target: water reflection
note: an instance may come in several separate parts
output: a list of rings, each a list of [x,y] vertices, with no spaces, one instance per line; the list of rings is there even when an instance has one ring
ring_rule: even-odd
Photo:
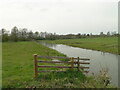
[[[39,42],[38,40],[37,43],[39,43],[45,46],[50,47],[56,47],[58,45],[50,43],[48,44],[47,42],[41,41]]]
[[[60,44],[52,44],[44,42],[39,42],[39,43],[44,45],[48,47],[56,50],[68,56],[69,57],[74,57],[89,58],[90,60],[90,70],[89,68],[90,72],[89,75],[93,73],[96,75],[98,75],[100,70],[103,68],[107,68],[109,70],[108,73],[109,74],[111,78],[112,84],[118,86],[118,55],[120,58],[120,55],[113,54],[97,51],[85,49],[74,47],[69,46]]]

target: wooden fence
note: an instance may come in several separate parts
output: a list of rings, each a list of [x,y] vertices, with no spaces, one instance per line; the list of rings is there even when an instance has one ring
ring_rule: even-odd
[[[52,72],[51,70],[47,70],[47,71],[46,70],[38,71],[38,68],[71,68],[72,69],[77,68],[79,72],[80,71],[82,71],[79,69],[82,69],[84,73],[85,72],[87,73],[88,71],[84,71],[84,69],[89,69],[89,67],[80,66],[80,64],[90,64],[90,62],[84,62],[87,61],[91,60],[86,58],[82,58],[76,57],[78,58],[72,57],[65,57],[51,56],[40,56],[36,54],[34,54],[34,76],[35,78],[39,75],[37,74],[41,72]],[[43,65],[38,65],[38,63],[63,63],[70,64],[70,66],[57,66]],[[52,58],[57,59],[68,59],[71,61],[52,61],[38,60],[38,58],[41,58],[54,59]],[[77,64],[77,66],[74,65]],[[76,60],[78,61],[75,61]],[[81,60],[83,61],[80,61]]]

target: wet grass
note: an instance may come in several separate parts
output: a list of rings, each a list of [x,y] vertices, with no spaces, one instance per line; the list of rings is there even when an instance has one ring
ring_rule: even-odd
[[[59,40],[49,41],[51,40],[47,41],[46,39],[47,42],[61,44],[70,45],[70,46],[83,48],[95,50],[106,52],[117,54],[120,54],[120,52],[118,52],[118,37],[113,36],[111,37],[91,37],[87,38],[73,39],[65,39]]]

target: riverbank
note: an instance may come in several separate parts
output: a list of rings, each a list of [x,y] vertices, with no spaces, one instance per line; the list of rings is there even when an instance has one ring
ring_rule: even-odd
[[[113,86],[109,85],[106,87],[102,80],[95,77],[88,77],[83,74],[83,73],[75,71],[71,71],[67,70],[66,73],[40,73],[38,79],[35,80],[33,77],[34,75],[33,68],[34,70],[33,55],[34,54],[54,56],[66,56],[54,50],[39,44],[35,42],[6,42],[1,45],[3,45],[2,58],[3,58],[2,63],[2,78],[3,88],[40,88],[106,88],[111,87]]]
[[[112,37],[95,37],[87,38],[73,39],[67,39],[53,40],[43,40],[50,43],[63,44],[75,47],[79,47],[82,48],[95,50],[99,51],[112,53],[115,54],[120,54],[120,52],[118,52],[118,37],[114,37],[116,36]]]

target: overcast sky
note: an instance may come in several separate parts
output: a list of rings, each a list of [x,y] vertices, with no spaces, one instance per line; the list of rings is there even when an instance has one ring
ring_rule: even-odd
[[[101,32],[113,31],[117,31],[118,29],[118,0],[0,0],[0,29],[4,28],[8,30],[9,30],[15,26],[16,26],[19,28],[28,28],[29,30],[38,31],[42,32],[40,31],[54,32],[58,34],[63,34],[74,33],[72,34],[81,33],[92,33],[97,34]]]

